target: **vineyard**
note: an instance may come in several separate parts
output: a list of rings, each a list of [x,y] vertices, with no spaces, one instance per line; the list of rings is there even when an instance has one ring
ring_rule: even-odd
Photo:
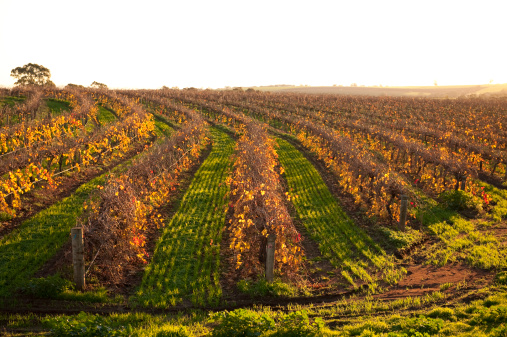
[[[19,87],[0,91],[0,332],[12,336],[32,334],[145,336],[324,335],[412,336],[473,334],[502,336],[507,332],[507,99],[498,97],[445,99],[324,95],[233,90],[110,90],[104,89]],[[83,232],[85,285],[82,290],[76,280],[73,228]]]

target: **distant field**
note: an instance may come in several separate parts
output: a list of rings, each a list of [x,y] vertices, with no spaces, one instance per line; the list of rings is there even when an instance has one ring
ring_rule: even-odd
[[[451,86],[427,86],[393,87],[360,87],[338,86],[320,86],[316,87],[310,86],[290,86],[286,85],[280,86],[253,87],[254,89],[262,91],[290,92],[295,93],[318,94],[364,95],[371,96],[412,96],[435,97],[448,97],[452,98],[471,95],[496,95],[507,96],[507,84],[493,84],[491,85],[473,85]]]

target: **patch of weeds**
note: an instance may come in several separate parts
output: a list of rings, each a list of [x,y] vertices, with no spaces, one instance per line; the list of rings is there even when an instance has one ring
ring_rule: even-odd
[[[170,327],[165,327],[163,330],[158,332],[155,336],[158,337],[179,337],[194,336],[186,327],[176,326],[168,326]]]
[[[460,282],[456,285],[456,291],[463,289],[465,289],[468,285],[466,281],[467,280],[464,280]]]
[[[263,279],[257,281],[243,280],[239,281],[237,284],[238,289],[242,292],[249,295],[254,297],[269,296],[280,296],[289,297],[297,295],[298,291],[297,288],[289,284],[281,282],[280,280],[276,280],[270,283]]]
[[[497,274],[494,280],[497,285],[507,285],[507,271],[502,271],[498,273]]]
[[[456,317],[452,308],[435,308],[427,314],[428,317],[435,318],[439,318],[450,321],[456,321]]]
[[[18,291],[24,294],[32,297],[41,298],[56,298],[65,291],[73,289],[73,283],[65,279],[61,278],[59,274],[56,274],[51,276],[39,278],[35,278],[30,280],[24,285],[19,288]]]
[[[435,291],[431,293],[426,295],[426,299],[429,303],[437,301],[442,299],[446,296],[439,291]]]
[[[8,221],[12,219],[13,219],[14,216],[5,212],[0,212],[0,222],[3,221]]]
[[[70,289],[63,292],[58,296],[59,299],[73,301],[89,302],[96,303],[116,302],[120,302],[124,299],[120,296],[115,297],[113,300],[109,298],[107,289],[103,287],[100,288],[93,291],[82,292],[76,291]]]
[[[245,309],[238,309],[231,312],[224,311],[213,315],[212,320],[217,324],[213,330],[211,336],[219,337],[224,336],[317,336],[321,335],[320,333],[324,327],[324,321],[320,318],[310,319],[306,311],[298,311],[287,314],[281,314],[275,322],[274,316],[267,313],[260,313]]]
[[[306,311],[303,310],[290,313],[286,315],[281,318],[278,324],[278,330],[271,336],[317,336],[319,332],[324,328],[324,324],[323,320],[319,317],[316,318],[311,322]]]
[[[453,286],[453,284],[451,283],[443,283],[445,284],[441,284],[440,287],[440,291],[444,291],[447,290]]]
[[[484,229],[488,229],[492,227],[495,223],[495,221],[493,221],[479,220],[477,223],[477,228]]]
[[[479,212],[483,211],[482,205],[483,205],[482,199],[473,195],[473,194],[461,190],[443,191],[439,196],[439,198],[442,202],[444,206],[450,209],[458,211],[471,210],[475,210]]]
[[[420,315],[421,316],[410,318],[405,318],[398,323],[392,326],[392,331],[397,331],[405,333],[411,336],[424,336],[428,335],[430,336],[438,334],[444,326],[444,321],[439,318],[435,318],[427,317]]]
[[[78,315],[73,317],[67,317],[63,316],[50,318],[44,323],[50,327],[52,335],[59,336],[131,336],[133,331],[131,325],[121,325],[111,321],[106,317],[101,317],[103,316],[88,314],[83,312]]]
[[[397,249],[402,249],[410,246],[413,244],[418,242],[422,239],[423,233],[408,226],[404,232],[386,227],[378,227],[378,232],[383,238],[385,240],[386,246],[393,247]]]
[[[275,322],[273,318],[268,315],[245,309],[238,309],[231,312],[226,311],[217,313],[212,316],[212,320],[218,323],[212,332],[212,336],[218,337],[225,336],[223,337],[232,336],[259,336],[263,333],[275,329]]]
[[[367,294],[372,295],[383,293],[386,289],[380,286],[377,282],[373,282],[368,284]]]
[[[505,263],[505,256],[504,252],[500,251],[498,245],[491,243],[484,245],[478,245],[474,246],[469,250],[468,255],[466,259],[472,266],[477,267],[484,269],[490,269],[501,266]]]

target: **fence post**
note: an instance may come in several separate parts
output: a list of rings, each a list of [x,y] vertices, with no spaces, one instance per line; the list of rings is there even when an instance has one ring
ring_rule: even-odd
[[[276,234],[269,234],[267,239],[266,254],[266,280],[269,282],[273,282],[274,270],[275,254],[275,250]]]
[[[406,195],[402,195],[401,197],[400,214],[400,220],[398,225],[398,229],[401,231],[405,231],[405,225],[407,216],[408,198]]]
[[[85,272],[84,253],[84,249],[83,232],[82,227],[75,227],[71,229],[72,245],[72,252],[74,272],[74,281],[78,290],[83,290],[85,285]]]
[[[465,176],[463,176],[461,182],[461,184],[460,189],[464,191],[465,191],[466,185],[466,181],[467,177]]]

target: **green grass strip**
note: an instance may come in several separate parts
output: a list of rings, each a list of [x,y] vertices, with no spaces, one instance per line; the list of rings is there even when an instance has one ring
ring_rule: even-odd
[[[52,116],[57,116],[63,113],[64,112],[68,112],[72,109],[69,102],[57,99],[50,98],[45,100],[46,106],[50,109]]]
[[[117,118],[116,115],[109,110],[101,106],[99,106],[98,114],[97,118],[101,126],[102,125],[106,125],[113,122],[118,119]]]
[[[215,305],[219,303],[222,293],[219,281],[220,277],[220,244],[225,221],[228,200],[226,196],[229,189],[226,179],[229,175],[231,163],[230,158],[234,151],[234,141],[224,132],[216,128],[212,128],[213,145],[212,151],[195,175],[181,202],[178,210],[164,229],[162,235],[157,244],[152,260],[146,269],[140,288],[133,300],[144,306],[152,306],[162,308],[169,307],[181,302],[185,299],[190,299],[194,304],[201,305],[210,304]]]
[[[7,97],[1,97],[0,100],[0,107],[2,107],[5,105],[7,105],[12,108],[13,107],[17,104],[20,103],[24,102],[26,99],[25,97],[5,96]]]
[[[153,114],[154,115],[155,127],[155,132],[157,136],[157,137],[161,138],[166,137],[170,137],[174,130],[173,125],[173,123],[164,118],[164,117]]]
[[[298,216],[306,228],[312,239],[319,243],[320,250],[325,257],[329,259],[333,266],[342,268],[342,275],[352,283],[351,274],[370,283],[373,279],[364,268],[372,264],[381,269],[385,263],[385,252],[362,230],[351,220],[343,210],[336,199],[331,193],[316,169],[295,147],[283,139],[277,138],[279,160],[285,171],[285,176],[292,195],[298,197],[292,199]]]

